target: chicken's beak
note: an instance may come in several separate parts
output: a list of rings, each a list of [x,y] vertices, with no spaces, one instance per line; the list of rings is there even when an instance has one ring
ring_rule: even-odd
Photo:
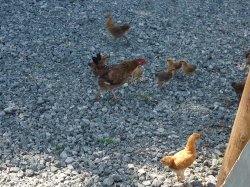
[[[163,158],[162,159],[161,157],[160,162],[163,163]]]
[[[205,136],[204,135],[200,135],[200,139],[204,140],[205,138]]]

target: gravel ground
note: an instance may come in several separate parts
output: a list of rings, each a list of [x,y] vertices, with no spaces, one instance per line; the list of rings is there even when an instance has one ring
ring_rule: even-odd
[[[158,162],[162,156],[174,153],[184,147],[188,136],[193,132],[200,132],[206,136],[206,140],[197,142],[198,157],[193,165],[186,170],[186,186],[200,187],[204,186],[211,187],[215,186],[218,172],[231,129],[239,101],[230,85],[231,81],[238,81],[244,78],[246,73],[243,69],[245,51],[249,49],[250,37],[250,0],[237,1],[231,0],[220,1],[180,0],[105,1],[97,0],[90,1],[84,0],[27,0],[23,1],[1,0],[0,13],[0,126],[0,185],[20,187],[37,186],[72,186],[76,187],[105,186],[152,186],[175,187],[183,185],[177,182],[175,174]],[[87,65],[98,51],[111,56],[110,63],[117,63],[126,58],[131,59],[144,56],[149,62],[145,67],[145,81],[135,85],[127,84],[115,91],[123,98],[119,101],[114,101],[107,92],[99,102],[94,99],[97,90],[96,79]],[[165,68],[166,59],[170,57],[180,59],[185,58],[199,67],[192,77],[187,77],[181,72],[162,90],[155,88],[154,73]],[[127,36],[129,42],[123,39],[114,40],[105,28],[106,12],[112,12],[115,21],[119,23],[130,22],[131,28]]]

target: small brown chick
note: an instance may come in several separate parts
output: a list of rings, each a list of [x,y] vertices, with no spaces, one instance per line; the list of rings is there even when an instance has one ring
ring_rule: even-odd
[[[195,143],[197,139],[203,139],[203,136],[199,135],[201,134],[193,133],[188,139],[185,149],[178,152],[172,156],[167,156],[163,157],[160,161],[162,164],[166,165],[175,172],[176,172],[178,181],[183,181],[184,179],[184,173],[187,168],[192,165],[196,158],[196,143]]]
[[[176,62],[174,59],[170,58],[168,60],[167,58],[168,69],[180,69],[182,65],[181,60],[180,62]]]
[[[159,87],[162,87],[164,83],[171,79],[173,75],[172,71],[175,69],[171,70],[159,72],[155,74],[157,81]]]
[[[183,70],[184,71],[186,75],[192,75],[195,70],[196,70],[197,66],[193,64],[187,63],[186,61],[182,60],[179,62],[182,64]]]
[[[125,37],[126,32],[128,31],[130,27],[128,23],[124,23],[126,24],[120,26],[113,22],[112,15],[110,14],[109,13],[108,18],[106,25],[108,29],[108,30],[112,35],[114,38]]]
[[[246,81],[245,79],[245,81],[237,83],[238,82],[232,82],[231,85],[234,89],[238,97],[241,98],[244,88]]]
[[[180,62],[176,62],[175,64],[174,62],[175,69],[180,69],[182,67],[182,63]]]
[[[173,76],[177,75],[176,74],[175,61],[174,59],[170,58],[168,59],[167,60],[167,66],[168,70],[171,70]]]

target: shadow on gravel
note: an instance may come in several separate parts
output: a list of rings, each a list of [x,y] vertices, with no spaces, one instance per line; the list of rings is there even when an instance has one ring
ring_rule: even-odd
[[[0,132],[2,136],[1,143],[1,165],[2,171],[17,172],[22,177],[32,177],[34,178],[50,171],[49,177],[60,175],[60,173],[67,173],[66,175],[77,178],[83,186],[92,186],[97,181],[97,185],[102,185],[113,181],[116,186],[125,185],[138,186],[138,184],[153,182],[162,184],[166,181],[174,185],[176,176],[159,162],[160,158],[172,151],[184,146],[186,142],[186,137],[194,130],[193,126],[189,127],[189,123],[176,127],[176,123],[171,120],[181,115],[177,113],[177,107],[182,109],[183,114],[187,109],[190,115],[197,116],[201,114],[209,112],[206,107],[190,104],[180,104],[173,107],[168,112],[168,118],[159,111],[156,119],[153,109],[157,107],[160,111],[159,99],[148,94],[135,94],[132,101],[125,97],[123,101],[116,102],[108,99],[104,99],[100,102],[93,102],[93,106],[97,108],[95,113],[82,105],[69,106],[70,112],[66,115],[63,108],[55,104],[48,99],[38,100],[39,106],[33,113],[27,114],[27,109],[20,107],[13,107],[8,109],[2,118],[4,122],[1,126]],[[208,135],[217,132],[224,134],[225,129],[215,128],[204,131]],[[200,165],[189,169],[193,170],[197,167],[200,171],[203,167]],[[200,144],[198,144],[199,156],[202,156]],[[196,131],[204,126],[202,125],[196,125]],[[130,110],[130,114],[124,115],[124,111]],[[112,111],[112,115],[106,115],[107,111]],[[191,181],[197,185],[199,187],[199,181]],[[138,105],[134,108],[132,103]],[[142,107],[145,110],[137,110]],[[16,170],[8,168],[14,168],[20,168]]]

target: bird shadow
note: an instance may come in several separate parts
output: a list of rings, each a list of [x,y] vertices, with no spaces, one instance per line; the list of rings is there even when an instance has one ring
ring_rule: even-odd
[[[215,187],[215,184],[211,183],[205,184],[207,185],[201,184],[203,183],[199,180],[195,180],[193,181],[184,183],[183,186],[184,187],[190,187],[188,186],[197,187]]]

